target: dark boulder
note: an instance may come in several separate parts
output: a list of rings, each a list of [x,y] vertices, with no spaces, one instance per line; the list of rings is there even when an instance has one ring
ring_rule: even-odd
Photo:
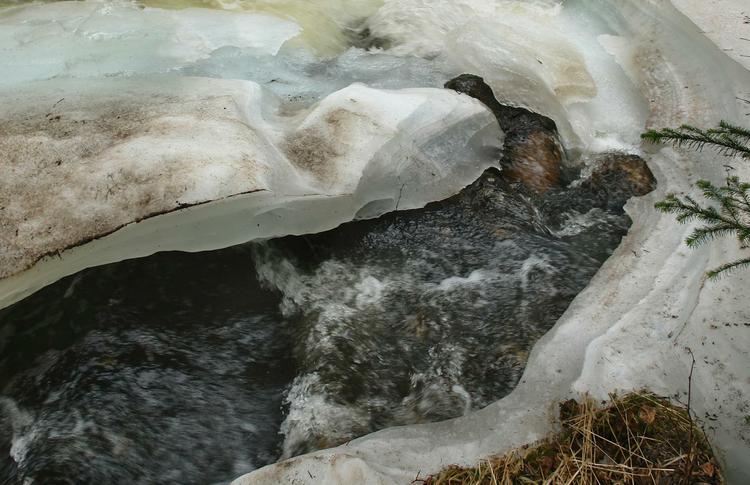
[[[565,154],[560,141],[555,122],[548,118],[523,108],[504,105],[497,101],[491,88],[481,77],[469,74],[463,74],[445,83],[445,87],[470,96],[482,102],[493,112],[505,134],[504,152],[501,160],[504,180],[511,183],[519,182],[536,194],[542,195],[552,188],[561,184],[561,167],[565,159]]]
[[[606,201],[609,207],[616,208],[622,207],[630,197],[646,195],[656,188],[656,181],[652,173],[643,159],[635,155],[619,153],[607,153],[599,156],[595,163],[591,176],[580,184],[597,195],[602,201]]]
[[[554,188],[547,193],[541,202],[541,209],[549,226],[554,228],[563,225],[571,213],[585,214],[593,209],[614,213],[622,213],[624,204],[632,197],[645,195],[656,188],[656,180],[644,160],[636,155],[612,152],[599,155],[592,163],[592,168],[590,174],[582,173],[578,181],[565,188]]]

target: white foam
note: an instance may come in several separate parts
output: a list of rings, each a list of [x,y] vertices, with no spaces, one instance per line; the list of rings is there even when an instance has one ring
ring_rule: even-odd
[[[565,237],[574,236],[591,227],[601,222],[606,222],[609,218],[608,214],[598,208],[594,208],[583,214],[573,211],[564,214],[565,218],[564,222],[560,224],[560,229],[550,231],[557,237]]]
[[[453,276],[445,279],[438,284],[438,290],[443,291],[451,291],[463,285],[477,285],[494,276],[483,270],[474,270],[466,277]]]

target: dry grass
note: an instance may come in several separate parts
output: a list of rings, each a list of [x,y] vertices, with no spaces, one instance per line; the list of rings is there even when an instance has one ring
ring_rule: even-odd
[[[452,466],[434,475],[415,480],[413,484],[438,485],[584,484],[723,484],[724,480],[704,434],[694,423],[686,409],[673,404],[667,399],[644,391],[620,397],[612,396],[612,401],[598,405],[588,397],[580,402],[572,400],[560,404],[560,416],[563,428],[560,433],[542,442],[515,450],[501,456],[492,457],[471,468]]]

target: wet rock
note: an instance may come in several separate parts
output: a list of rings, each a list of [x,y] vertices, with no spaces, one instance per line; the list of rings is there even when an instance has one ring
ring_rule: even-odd
[[[561,179],[561,167],[565,159],[565,153],[560,142],[555,121],[523,108],[504,105],[497,101],[491,88],[481,77],[469,74],[463,74],[445,83],[445,87],[468,95],[482,102],[493,112],[506,135],[503,156],[501,162],[504,168],[502,177],[509,182],[519,182],[537,194],[542,195],[552,187],[560,185]]]
[[[655,189],[656,181],[646,162],[638,156],[620,153],[606,153],[597,159],[590,177],[582,182],[581,186],[597,194],[601,201],[611,208],[620,207],[631,197],[644,195]]]
[[[652,191],[656,186],[656,180],[644,160],[636,155],[620,153],[607,153],[598,156],[592,163],[590,172],[583,172],[580,179],[569,187],[550,190],[543,199],[541,209],[549,226],[556,227],[564,225],[572,213],[585,214],[593,210],[614,211],[621,211],[623,206],[631,197],[642,196]]]
[[[511,182],[520,182],[525,186],[540,195],[546,193],[550,188],[559,184],[561,175],[560,170],[560,165],[562,157],[562,149],[548,133],[538,132],[529,135],[518,145],[508,147],[508,158],[510,162],[505,171],[505,178]]]

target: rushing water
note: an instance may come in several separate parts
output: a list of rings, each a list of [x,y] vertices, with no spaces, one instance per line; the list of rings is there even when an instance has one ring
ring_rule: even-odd
[[[294,356],[299,370],[286,399],[291,408],[282,428],[285,435],[284,457],[343,442],[383,427],[451,418],[484,406],[506,394],[516,385],[532,343],[550,328],[612,250],[628,225],[627,217],[595,209],[584,216],[585,226],[564,225],[571,233],[558,238],[546,224],[550,219],[528,197],[504,189],[502,184],[491,170],[458,196],[418,211],[390,214],[376,221],[349,224],[324,234],[283,240],[259,249],[259,274],[265,283],[282,291],[282,312],[295,330]],[[576,196],[570,191],[566,206]]]
[[[164,483],[209,483],[223,481],[286,456],[333,445],[387,426],[451,418],[485,405],[508,393],[518,380],[531,344],[550,327],[618,242],[628,225],[628,218],[571,190],[552,192],[547,198],[553,205],[508,188],[492,170],[459,195],[424,209],[391,214],[377,220],[354,222],[320,235],[296,237],[197,254],[167,253],[92,269],[67,278],[0,312],[1,449],[6,456],[1,477],[5,483]],[[559,214],[560,197],[567,197],[565,207],[583,206],[579,212]]]
[[[5,459],[4,479],[20,483],[29,476],[36,483],[204,483],[230,479],[236,474],[276,460],[282,393],[293,373],[289,339],[278,313],[276,294],[261,289],[253,275],[251,252],[246,247],[193,255],[170,253],[85,271],[55,284],[2,313],[2,430],[2,449],[7,451],[12,436],[12,447]]]

